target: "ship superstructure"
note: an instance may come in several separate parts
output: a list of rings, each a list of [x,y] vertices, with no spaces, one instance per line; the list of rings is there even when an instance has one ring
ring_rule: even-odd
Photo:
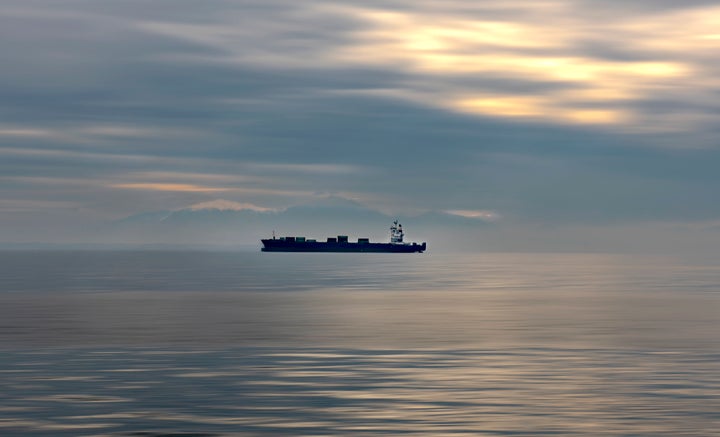
[[[390,240],[391,244],[403,244],[404,232],[401,223],[400,225],[396,219],[390,229]]]
[[[261,239],[263,246],[261,250],[265,252],[354,252],[419,253],[426,251],[426,242],[419,244],[415,242],[409,243],[404,242],[404,232],[401,224],[396,219],[390,228],[390,243],[380,243],[370,242],[369,238],[358,238],[357,242],[351,242],[346,234],[335,237],[329,237],[324,241],[302,237],[289,236],[276,238],[274,231],[272,239]]]

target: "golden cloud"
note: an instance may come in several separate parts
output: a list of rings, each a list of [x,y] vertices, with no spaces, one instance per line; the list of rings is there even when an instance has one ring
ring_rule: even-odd
[[[625,22],[589,23],[558,2],[546,5],[554,11],[551,18],[542,22],[534,14],[505,21],[468,18],[450,14],[440,15],[421,12],[389,12],[380,10],[354,9],[346,11],[366,22],[368,28],[356,32],[351,43],[340,48],[330,56],[334,60],[349,63],[370,64],[404,70],[419,78],[395,95],[409,95],[415,101],[459,112],[489,116],[538,119],[566,123],[628,125],[641,118],[640,109],[631,109],[633,102],[656,96],[668,90],[677,90],[686,79],[700,75],[698,66],[680,56],[662,56],[657,52],[647,52],[641,59],[615,60],[584,52],[575,45],[580,38],[591,37],[615,44],[646,46],[660,26],[665,30],[692,27],[678,20],[700,23],[700,28],[684,38],[683,49],[692,49],[699,38],[707,44],[717,44],[720,40],[716,18],[703,18],[701,12],[665,16],[659,25],[649,25],[645,28]],[[559,85],[521,95],[461,84],[460,78],[483,79],[483,77],[504,78]]]
[[[299,10],[275,17],[275,26],[239,27],[232,23],[223,26],[152,22],[142,23],[142,29],[219,48],[216,61],[283,69],[373,68],[403,73],[406,80],[353,92],[386,96],[446,110],[477,115],[579,124],[605,124],[623,128],[686,129],[694,123],[705,123],[701,109],[693,110],[691,103],[655,111],[647,103],[653,99],[694,103],[707,98],[719,85],[712,63],[720,46],[720,7],[713,6],[621,15],[602,7],[591,15],[574,1],[514,0],[483,2],[422,2],[413,8],[388,9],[322,4],[300,6]],[[287,34],[300,29],[295,13],[326,22],[334,17],[356,20],[361,25],[326,33],[328,43],[302,45],[303,50],[287,51]],[[518,84],[531,84],[519,91],[494,85],[503,80]],[[259,37],[264,43],[250,46],[245,42]],[[209,62],[204,56],[196,62]]]

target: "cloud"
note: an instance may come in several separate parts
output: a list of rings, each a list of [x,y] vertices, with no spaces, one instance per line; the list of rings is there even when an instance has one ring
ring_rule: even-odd
[[[177,116],[190,109],[181,101],[202,93],[206,98],[221,95],[219,84],[232,85],[224,78],[214,86],[206,79],[178,93],[152,76],[168,72],[164,66],[176,65],[180,70],[171,74],[181,79],[186,70],[190,81],[202,77],[193,71],[207,70],[213,76],[242,68],[282,75],[291,68],[307,75],[345,77],[345,90],[373,93],[380,89],[392,91],[387,96],[472,115],[549,121],[564,124],[600,124],[622,129],[690,129],[708,123],[694,102],[704,94],[696,91],[717,89],[717,65],[711,59],[720,42],[717,32],[718,7],[706,2],[686,3],[686,8],[653,7],[651,2],[625,8],[612,5],[574,1],[537,2],[533,1],[467,3],[461,2],[394,4],[310,1],[295,5],[280,1],[216,2],[202,12],[184,2],[173,6],[173,15],[158,14],[154,7],[135,10],[115,4],[91,7],[78,16],[50,7],[38,10],[17,5],[13,16],[59,28],[69,43],[64,62],[52,62],[52,68],[91,64],[80,72],[92,89],[96,89],[97,72],[119,79],[130,95],[118,95],[120,105],[145,93],[175,103]],[[279,82],[274,96],[269,87],[245,88],[242,94],[261,94],[254,102],[260,105],[289,104],[290,100],[328,90],[319,82],[303,89]],[[33,48],[47,53],[37,59],[53,59],[54,43],[39,35],[29,36],[15,26],[10,27],[31,41]],[[384,81],[366,85],[350,71],[362,70],[388,73]],[[508,87],[498,87],[498,77],[541,86],[521,94]],[[112,71],[112,66],[126,67],[128,61],[135,62],[131,74],[140,79],[132,86]],[[115,45],[130,57],[106,58],[101,51]],[[114,30],[114,41],[98,32],[106,25]],[[662,106],[662,111],[652,111],[649,102]],[[677,114],[682,122],[664,123]],[[669,106],[662,101],[671,100],[685,104]],[[84,45],[93,56],[75,49]],[[18,59],[20,67],[28,61]],[[69,75],[57,75],[64,81]]]
[[[497,212],[484,210],[446,210],[442,212],[444,212],[451,215],[455,215],[467,218],[473,218],[480,219],[488,221],[494,221],[500,219],[500,216]]]
[[[599,123],[629,127],[640,119],[654,118],[634,103],[657,98],[678,89],[678,81],[712,80],[697,59],[685,56],[689,50],[697,49],[694,34],[681,43],[675,40],[679,50],[673,57],[660,50],[662,43],[657,36],[664,30],[687,26],[688,21],[709,29],[703,16],[713,16],[714,10],[704,10],[691,13],[680,12],[665,18],[663,29],[639,27],[622,19],[601,23],[587,21],[569,2],[559,2],[551,6],[544,5],[546,19],[539,21],[537,16],[520,14],[487,20],[459,15],[450,8],[442,13],[421,10],[400,12],[366,9],[350,9],[350,13],[367,21],[368,29],[359,33],[351,43],[338,48],[336,57],[345,62],[400,69],[417,78],[418,86],[404,91],[417,101],[447,109],[487,116],[544,119],[561,123]],[[457,77],[469,76],[508,77],[531,82],[557,83],[560,87],[521,95],[477,84],[473,87],[457,86]],[[624,58],[589,56],[578,43],[591,38],[598,44],[623,45]],[[704,40],[707,44],[716,45],[716,41]]]
[[[41,129],[25,128],[0,128],[0,137],[9,137],[32,138],[46,138],[52,135],[46,130]]]
[[[81,205],[73,202],[63,201],[54,201],[48,200],[42,201],[38,201],[22,199],[0,199],[0,212],[5,213],[31,213],[39,211],[51,211],[59,209],[67,210],[77,208]]]
[[[290,68],[316,72],[366,69],[402,73],[403,81],[390,81],[365,90],[371,94],[382,88],[391,92],[385,94],[445,110],[485,116],[538,119],[565,124],[605,124],[628,130],[644,122],[643,129],[688,129],[705,122],[697,111],[683,110],[685,123],[668,125],[659,122],[670,117],[648,111],[644,102],[678,97],[689,102],[696,96],[681,84],[690,81],[710,89],[718,87],[706,61],[718,44],[715,22],[716,8],[707,5],[687,10],[637,9],[628,17],[622,11],[594,4],[594,11],[612,18],[599,22],[583,12],[582,2],[488,2],[471,8],[466,2],[448,2],[443,6],[420,3],[413,7],[376,7],[371,3],[361,6],[349,1],[331,5],[319,1],[289,6],[281,2],[269,2],[249,15],[230,8],[226,17],[208,22],[134,21],[140,31],[207,47],[212,53],[179,55],[173,61],[186,64],[209,63],[282,71]],[[489,87],[499,77],[555,86],[530,94]],[[465,78],[481,76],[487,83],[477,79],[474,86],[462,85]],[[663,112],[681,112],[667,107]],[[245,44],[251,38],[256,44]]]
[[[213,0],[200,4],[189,0],[32,2],[9,0],[0,5],[0,46],[5,66],[0,72],[0,140],[0,198],[8,210],[53,212],[49,202],[67,202],[112,218],[158,207],[169,210],[222,199],[276,209],[302,203],[320,192],[339,193],[389,213],[430,211],[497,212],[508,224],[523,221],[550,223],[717,219],[720,208],[712,199],[718,185],[718,70],[717,3],[708,1],[482,1],[350,1]]]
[[[262,163],[260,164],[250,164],[253,168],[259,171],[269,171],[275,173],[298,173],[321,174],[346,174],[360,172],[364,170],[358,166],[342,164],[310,164],[266,163]]]
[[[266,212],[277,211],[276,209],[268,208],[255,205],[251,203],[233,201],[221,199],[217,199],[209,201],[193,204],[188,208],[194,211],[210,209],[224,211],[238,211],[247,210],[259,212]]]
[[[225,191],[228,189],[215,187],[209,187],[187,184],[152,183],[127,183],[125,184],[112,184],[111,188],[131,189],[157,191],[186,192],[218,192]]]

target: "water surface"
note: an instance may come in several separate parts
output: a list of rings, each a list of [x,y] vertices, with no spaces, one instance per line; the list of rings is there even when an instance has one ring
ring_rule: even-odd
[[[713,263],[690,262],[671,258],[574,254],[486,254],[478,255],[392,254],[289,254],[185,252],[54,252],[0,252],[0,434],[54,435],[670,435],[716,435],[720,425],[720,267]]]

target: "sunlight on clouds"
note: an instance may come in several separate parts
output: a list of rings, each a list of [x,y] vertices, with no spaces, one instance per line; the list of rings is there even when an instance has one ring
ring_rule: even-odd
[[[163,183],[142,182],[138,183],[116,183],[108,185],[109,188],[152,191],[164,192],[207,193],[213,193],[220,192],[237,194],[288,197],[296,198],[301,197],[313,197],[315,192],[308,190],[295,190],[280,188],[265,188],[243,187],[227,186],[229,187],[211,187],[199,185],[182,183]]]
[[[635,44],[644,49],[660,50],[666,53],[671,52],[676,52],[680,54],[695,53],[705,50],[717,50],[720,46],[720,7],[712,6],[655,15],[651,19],[643,21],[629,21],[618,24],[619,30],[631,34]]]
[[[616,123],[629,120],[630,116],[623,111],[608,109],[589,109],[565,107],[557,103],[557,99],[550,97],[496,96],[483,96],[474,98],[456,100],[451,103],[451,108],[457,111],[472,114],[479,114],[491,116],[538,118],[550,119],[565,122],[573,122],[589,124],[603,124]]]
[[[195,211],[200,210],[205,210],[209,209],[225,211],[237,211],[248,210],[260,212],[266,212],[277,211],[274,209],[260,206],[247,202],[239,202],[222,199],[216,199],[210,201],[202,202],[191,205],[190,209]]]
[[[598,15],[587,14],[587,4],[567,1],[491,1],[481,2],[421,3],[394,8],[364,7],[312,2],[258,17],[258,25],[238,26],[234,15],[221,25],[150,21],[137,22],[138,29],[213,47],[217,54],[185,59],[195,62],[215,62],[287,70],[377,69],[402,74],[403,80],[362,88],[362,94],[374,95],[379,90],[393,90],[386,97],[461,113],[575,124],[606,124],[625,129],[686,129],[704,121],[691,104],[698,101],[692,91],[711,91],[719,86],[712,67],[701,58],[713,55],[720,46],[720,7],[637,12],[620,15],[619,11],[597,4]],[[323,24],[335,18],[354,22],[342,30],[317,27],[316,39],[288,39],[288,35],[306,32],[313,19]],[[653,111],[653,100],[665,106],[662,111]],[[668,100],[690,103],[668,107]],[[523,86],[523,96],[513,85]],[[680,115],[666,123],[668,115]],[[247,44],[252,39],[262,43]]]
[[[228,191],[224,188],[206,187],[197,185],[173,183],[125,183],[121,184],[115,184],[111,185],[112,188],[131,189],[141,190],[158,191],[185,192],[211,192]]]
[[[389,52],[404,57],[415,69],[429,73],[445,75],[452,75],[474,73],[489,73],[511,75],[520,78],[553,81],[576,81],[591,86],[600,81],[607,80],[616,80],[631,81],[646,78],[672,78],[689,74],[689,67],[678,63],[660,62],[613,62],[581,57],[557,57],[531,56],[520,54],[506,54],[497,52],[479,53],[400,53],[394,50]]]
[[[366,22],[370,28],[356,32],[354,42],[339,49],[334,55],[337,60],[366,64],[389,65],[426,78],[422,83],[425,90],[415,89],[415,101],[465,113],[502,117],[522,117],[566,123],[595,124],[628,124],[637,120],[628,104],[654,95],[659,90],[675,86],[681,78],[690,77],[698,73],[693,65],[678,59],[656,59],[618,60],[574,54],[577,40],[590,35],[596,37],[598,31],[607,32],[604,38],[613,39],[613,23],[608,23],[590,28],[554,3],[558,15],[545,22],[519,17],[512,21],[474,20],[452,15],[433,15],[421,12],[390,12],[378,10],[354,9],[350,12]],[[535,82],[558,83],[564,89],[515,95],[493,89],[492,96],[474,97],[489,92],[480,85],[473,87],[454,85],[455,78],[481,78],[485,75]],[[429,92],[433,96],[421,95],[431,88],[442,89],[448,85],[455,90]],[[471,96],[458,98],[457,94]]]
[[[615,110],[604,110],[598,109],[596,110],[566,110],[558,112],[560,119],[571,121],[576,121],[581,123],[594,124],[606,124],[623,122],[632,119],[628,115],[621,111]]]
[[[480,45],[495,45],[509,47],[543,48],[562,45],[563,41],[562,35],[542,27],[525,25],[511,22],[461,20],[453,18],[423,17],[404,13],[369,10],[356,10],[354,15],[377,24],[375,28],[361,33],[363,39],[369,40],[394,42],[403,48],[415,51],[453,50]]]
[[[497,220],[501,217],[499,214],[493,211],[483,210],[445,210],[444,212],[448,214],[469,218],[473,218],[491,221]]]
[[[147,139],[187,138],[198,133],[192,130],[182,127],[140,127],[123,124],[96,124],[92,122],[87,122],[76,124],[47,124],[43,127],[9,126],[0,126],[0,138],[9,137],[18,141],[43,139],[59,142],[65,142],[77,145],[90,145],[94,146],[111,143],[115,141]],[[61,152],[54,150],[49,150],[48,153]]]
[[[568,100],[593,101],[593,100],[604,101],[616,101],[633,99],[639,97],[639,92],[624,86],[620,83],[616,83],[613,87],[604,87],[600,86],[596,88],[587,88],[571,89],[562,91],[558,91],[554,93],[557,97],[567,101]]]
[[[241,182],[245,183],[262,182],[262,178],[252,176],[245,174],[238,174],[237,172],[219,173],[207,173],[193,172],[171,171],[154,170],[152,171],[141,171],[125,173],[124,178],[128,180],[142,180],[148,182],[157,182],[164,183],[176,181],[204,183],[210,183],[216,185],[224,185],[237,183]]]
[[[475,98],[457,101],[454,106],[459,110],[472,113],[478,113],[505,116],[539,116],[543,114],[543,106],[545,102],[541,98],[524,97],[502,96],[493,97]]]

